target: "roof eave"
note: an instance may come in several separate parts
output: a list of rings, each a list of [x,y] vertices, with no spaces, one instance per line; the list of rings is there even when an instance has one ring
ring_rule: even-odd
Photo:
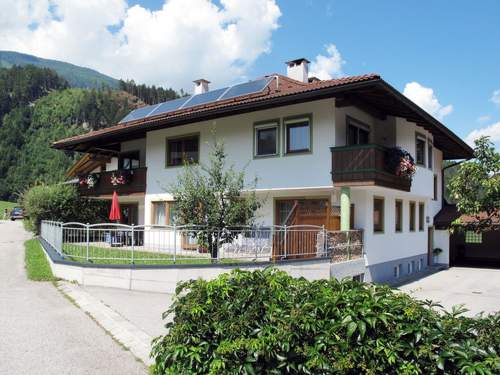
[[[128,134],[143,137],[149,131],[182,125],[194,122],[252,112],[284,105],[288,105],[334,97],[336,94],[355,89],[378,85],[397,100],[401,102],[429,123],[434,126],[460,147],[463,152],[458,153],[452,157],[445,157],[445,159],[469,159],[473,157],[473,149],[444,125],[381,78],[376,77],[358,82],[353,82],[338,86],[333,86],[268,98],[227,106],[183,114],[170,118],[145,119],[118,126],[114,129],[110,128],[106,133],[91,135],[77,139],[63,140],[53,143],[52,147],[57,149],[76,150],[76,146],[99,140],[103,142],[120,141],[115,138]]]

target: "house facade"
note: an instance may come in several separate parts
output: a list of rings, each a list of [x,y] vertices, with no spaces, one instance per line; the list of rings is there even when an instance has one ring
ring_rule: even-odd
[[[473,150],[442,124],[398,92],[377,75],[366,75],[325,81],[308,78],[308,60],[298,59],[287,63],[287,75],[270,75],[251,82],[222,89],[210,90],[206,80],[195,81],[194,95],[169,102],[136,110],[115,126],[53,143],[55,148],[85,152],[85,156],[70,172],[85,182],[80,187],[82,194],[110,200],[113,190],[117,190],[121,205],[126,208],[125,222],[129,224],[150,225],[172,225],[175,215],[175,203],[169,189],[181,171],[186,160],[195,163],[207,161],[215,137],[224,142],[229,162],[239,169],[245,168],[245,175],[249,180],[257,177],[257,194],[262,203],[255,222],[259,225],[320,225],[331,231],[355,229],[362,229],[366,268],[364,279],[368,281],[388,281],[426,269],[432,263],[432,249],[438,247],[444,250],[438,262],[447,264],[448,231],[434,229],[433,219],[442,206],[442,160],[470,158]],[[407,151],[416,164],[416,174],[410,179],[388,167],[388,159],[397,148]],[[113,186],[111,179],[123,176],[127,183]],[[100,176],[96,182],[87,185],[85,179],[94,174]]]

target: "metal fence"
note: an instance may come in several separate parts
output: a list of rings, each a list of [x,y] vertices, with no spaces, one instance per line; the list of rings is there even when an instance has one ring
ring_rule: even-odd
[[[362,230],[341,231],[328,231],[323,227],[307,225],[293,226],[264,226],[216,229],[193,226],[163,226],[149,225],[131,226],[120,224],[106,223],[100,224],[66,223],[43,221],[41,227],[41,235],[63,258],[83,262],[123,264],[130,263],[150,264],[236,262],[278,261],[294,259],[329,258],[336,262],[363,257]]]

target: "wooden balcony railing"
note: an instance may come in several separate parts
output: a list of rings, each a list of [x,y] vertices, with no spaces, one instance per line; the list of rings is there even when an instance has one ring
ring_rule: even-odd
[[[146,184],[147,168],[138,168],[130,170],[126,170],[108,171],[95,174],[98,180],[96,184],[92,187],[86,184],[82,184],[80,183],[78,188],[81,195],[89,196],[112,195],[114,190],[120,195],[126,195],[136,193],[144,193],[146,190]],[[113,175],[116,177],[123,176],[125,177],[125,184],[112,185],[112,179]],[[88,176],[81,176],[79,180],[84,179]]]
[[[387,150],[385,147],[375,144],[360,145],[336,147],[331,147],[332,157],[332,178],[335,186],[380,186],[405,191],[410,191],[411,185],[411,179],[396,175],[393,171],[389,171],[386,167],[386,156]]]

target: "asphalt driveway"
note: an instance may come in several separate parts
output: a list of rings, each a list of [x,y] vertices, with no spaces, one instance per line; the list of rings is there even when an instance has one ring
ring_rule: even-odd
[[[32,282],[26,279],[24,267],[24,251],[23,242],[31,236],[24,230],[21,222],[0,221],[0,374],[135,374],[147,374],[145,366],[134,358],[131,353],[123,349],[81,310],[68,301],[50,282]]]
[[[500,311],[500,269],[473,268],[459,267],[453,267],[445,271],[441,271],[416,281],[404,285],[398,288],[419,299],[423,300],[427,299],[439,302],[448,310],[454,305],[463,304],[470,311],[465,315],[473,316],[481,312],[489,313]]]

